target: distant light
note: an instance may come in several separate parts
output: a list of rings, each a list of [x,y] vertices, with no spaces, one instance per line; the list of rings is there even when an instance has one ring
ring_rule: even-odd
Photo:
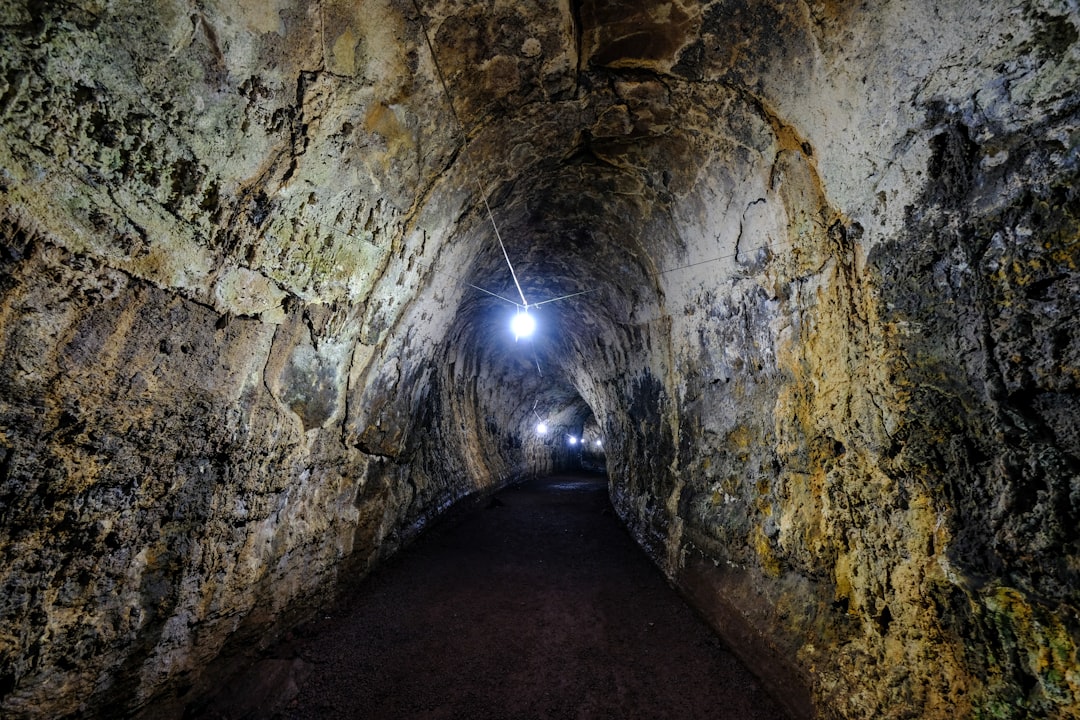
[[[597,447],[602,447],[602,444],[601,440],[597,439],[595,444],[596,444]]]
[[[570,445],[575,445],[577,442],[577,438],[574,436],[569,436],[568,440]]]
[[[516,313],[511,324],[511,329],[517,339],[531,336],[535,330],[536,326],[535,319],[526,311],[523,310]]]
[[[545,422],[540,421],[536,426],[536,432],[540,435],[545,435],[548,431],[548,427]]]

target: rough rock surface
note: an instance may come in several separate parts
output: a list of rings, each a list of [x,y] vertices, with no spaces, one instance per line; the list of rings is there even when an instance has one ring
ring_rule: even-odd
[[[602,440],[613,503],[642,545],[798,714],[842,718],[1080,718],[1080,202],[1078,190],[1080,11],[1071,0],[981,3],[892,0],[865,6],[780,0],[513,2],[79,0],[65,3],[10,0],[0,6],[0,715],[18,718],[178,713],[213,658],[266,642],[309,611],[341,577],[365,573],[460,496],[573,462],[561,438],[583,433]],[[515,342],[504,329],[513,307],[469,285],[509,298],[517,295],[485,209],[490,207],[530,303],[587,290],[591,293],[533,309],[541,326],[535,340]]]

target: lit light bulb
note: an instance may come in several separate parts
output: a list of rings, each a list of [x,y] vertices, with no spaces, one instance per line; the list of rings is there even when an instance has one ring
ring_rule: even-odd
[[[596,444],[597,448],[602,447],[602,441],[598,439],[595,444]]]
[[[575,445],[577,442],[577,438],[574,436],[569,436],[568,440],[570,445]]]
[[[540,435],[545,435],[548,431],[548,426],[542,421],[537,424],[536,428],[536,432]]]
[[[525,337],[530,337],[535,330],[536,324],[534,319],[527,311],[523,310],[516,313],[511,324],[511,329],[514,334],[516,340]]]

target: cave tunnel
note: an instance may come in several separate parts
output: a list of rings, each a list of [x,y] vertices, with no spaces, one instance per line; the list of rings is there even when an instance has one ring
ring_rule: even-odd
[[[1080,12],[1071,0],[840,3],[772,0],[499,0],[7,1],[0,6],[0,715],[6,718],[150,717],[198,683],[214,659],[233,647],[266,644],[312,613],[340,582],[372,573],[457,503],[572,467],[603,468],[614,512],[666,577],[767,682],[805,689],[808,716],[827,718],[1080,718],[1080,197]],[[522,295],[538,325],[532,337],[515,339],[508,326]]]

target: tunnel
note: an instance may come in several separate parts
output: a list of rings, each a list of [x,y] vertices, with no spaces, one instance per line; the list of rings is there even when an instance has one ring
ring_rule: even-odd
[[[362,582],[461,503],[571,468],[603,473],[614,513],[666,579],[798,718],[1080,718],[1080,93],[1080,11],[1072,0],[834,2],[830,0],[152,0],[9,0],[0,9],[0,716],[7,718],[179,717],[222,656],[268,646],[315,613],[344,582]],[[537,325],[530,337],[514,337],[510,321],[525,310]]]

